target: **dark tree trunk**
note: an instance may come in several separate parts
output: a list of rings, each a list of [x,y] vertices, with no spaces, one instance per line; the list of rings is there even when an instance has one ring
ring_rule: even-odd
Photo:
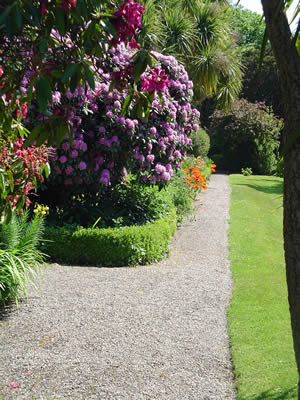
[[[285,111],[286,121],[284,131],[284,140],[285,148],[289,149],[284,158],[284,243],[289,304],[291,317],[291,322],[295,353],[299,378],[300,376],[300,136],[300,58],[295,47],[287,20],[286,16],[283,12],[279,12],[278,7],[279,0],[262,0],[268,34],[278,66],[284,94]],[[298,399],[300,400],[300,379],[298,385]]]

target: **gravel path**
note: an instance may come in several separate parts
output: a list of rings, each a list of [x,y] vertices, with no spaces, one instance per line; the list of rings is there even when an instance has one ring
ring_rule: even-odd
[[[82,400],[210,400],[235,399],[226,322],[226,309],[229,302],[232,282],[227,257],[227,223],[230,193],[227,175],[213,175],[207,191],[201,193],[195,217],[188,219],[178,231],[173,239],[169,258],[158,264],[133,268],[99,268],[89,267],[51,266],[39,281],[37,290],[32,290],[27,300],[0,321],[0,396],[5,400],[20,399],[59,400],[63,399]],[[10,381],[18,381],[20,389],[8,389]]]

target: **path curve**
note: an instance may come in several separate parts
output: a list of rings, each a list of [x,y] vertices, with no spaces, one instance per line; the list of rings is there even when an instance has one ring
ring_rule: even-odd
[[[134,268],[108,268],[51,266],[39,281],[37,290],[33,290],[27,300],[0,322],[0,399],[53,400],[69,399],[76,400],[235,400],[226,321],[226,309],[229,303],[232,284],[228,261],[227,236],[227,223],[230,194],[227,176],[218,174],[212,177],[207,191],[201,193],[196,204],[197,210],[194,218],[188,218],[172,240],[170,257],[159,264]],[[10,381],[18,381],[21,389],[7,389]]]

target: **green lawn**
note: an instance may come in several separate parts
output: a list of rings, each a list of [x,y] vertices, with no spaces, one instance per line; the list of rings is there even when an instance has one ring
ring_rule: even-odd
[[[232,302],[228,312],[228,321],[239,400],[262,400],[297,399],[296,392],[297,375],[292,344],[285,275],[282,230],[282,179],[278,177],[230,175],[230,182],[232,193],[230,211],[230,218],[229,237],[231,266],[234,282]]]

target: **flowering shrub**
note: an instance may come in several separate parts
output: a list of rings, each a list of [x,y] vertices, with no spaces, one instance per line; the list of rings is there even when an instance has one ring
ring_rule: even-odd
[[[63,115],[73,127],[73,138],[65,139],[52,158],[53,172],[47,194],[52,193],[52,197],[58,200],[59,192],[76,194],[89,193],[94,195],[126,179],[127,174],[135,174],[138,180],[145,184],[157,184],[162,187],[169,182],[174,173],[182,164],[182,158],[193,141],[187,136],[199,129],[198,121],[199,111],[191,108],[192,84],[183,66],[178,64],[174,57],[167,57],[155,52],[156,62],[154,68],[147,68],[136,88],[142,93],[151,93],[153,98],[149,111],[149,118],[134,117],[140,104],[135,98],[126,110],[128,99],[127,85],[131,84],[129,75],[122,80],[122,88],[108,90],[113,76],[121,75],[132,66],[132,52],[122,44],[108,51],[98,70],[98,75],[94,90],[86,91],[79,86],[74,92],[69,91],[63,96],[59,91],[53,92],[51,112],[55,115]],[[27,122],[32,123],[38,118],[44,118],[34,110],[30,110]],[[127,115],[123,116],[125,108]]]
[[[0,152],[0,172],[3,177],[0,181],[1,196],[0,201],[0,217],[12,210],[16,210],[23,213],[23,206],[28,207],[31,202],[28,195],[35,189],[37,181],[44,182],[43,171],[49,174],[48,157],[48,149],[44,146],[38,147],[32,146],[27,148],[23,148],[23,139],[21,138],[1,145]]]

